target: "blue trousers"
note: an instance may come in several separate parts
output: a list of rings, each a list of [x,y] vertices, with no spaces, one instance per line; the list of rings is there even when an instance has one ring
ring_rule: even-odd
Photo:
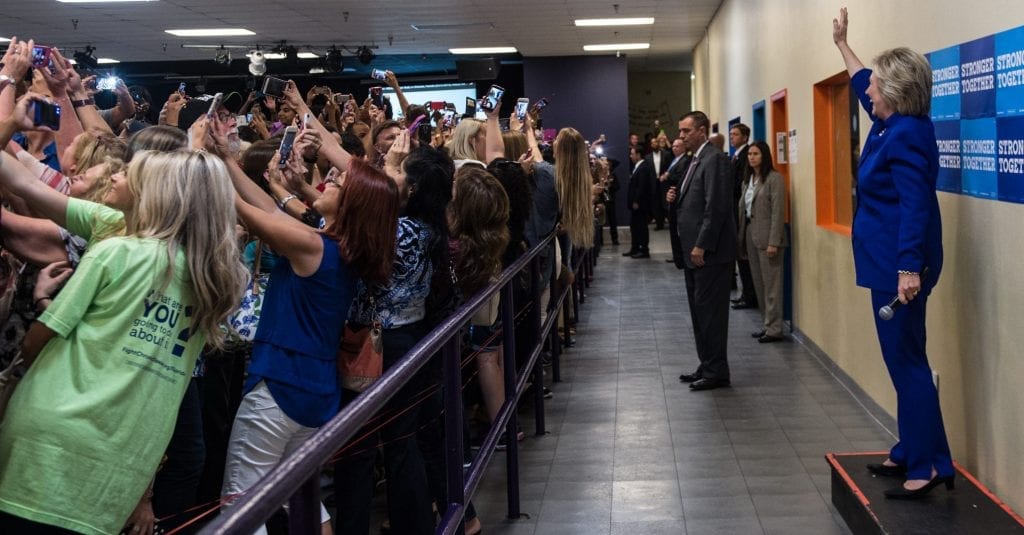
[[[897,417],[899,440],[890,450],[890,460],[907,467],[907,479],[930,479],[933,466],[940,477],[953,475],[954,470],[942,418],[938,396],[926,354],[925,314],[927,295],[923,293],[906,305],[896,309],[894,317],[889,321],[881,321],[874,312],[891,300],[893,294],[872,290],[872,303],[877,332],[884,360],[897,394]]]

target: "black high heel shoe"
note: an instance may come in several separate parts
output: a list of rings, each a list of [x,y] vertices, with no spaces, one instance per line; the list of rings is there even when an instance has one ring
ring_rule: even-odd
[[[868,471],[875,475],[887,477],[900,477],[905,476],[906,472],[905,466],[899,465],[886,465],[882,463],[878,463],[876,464],[867,464],[866,467]]]
[[[944,483],[947,490],[953,490],[955,486],[955,476],[951,475],[943,477],[937,476],[933,478],[924,486],[915,490],[909,490],[902,486],[892,489],[886,490],[884,494],[886,498],[893,499],[914,500],[924,498],[931,490],[939,485]]]

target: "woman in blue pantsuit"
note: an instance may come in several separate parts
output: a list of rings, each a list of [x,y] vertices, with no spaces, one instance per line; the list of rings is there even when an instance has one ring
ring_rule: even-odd
[[[844,8],[833,22],[833,37],[850,74],[852,86],[873,123],[860,157],[857,190],[858,203],[852,234],[857,285],[871,289],[873,311],[888,303],[895,293],[904,306],[897,308],[891,321],[875,320],[884,360],[897,393],[898,441],[883,464],[869,465],[867,469],[879,475],[905,477],[905,484],[885,492],[887,498],[913,499],[922,497],[941,483],[952,489],[954,473],[937,394],[926,355],[925,315],[927,298],[937,282],[942,264],[941,222],[935,190],[939,163],[933,124],[929,118],[932,78],[930,63],[920,54],[903,47],[884,51],[875,60],[875,71],[866,69],[847,44],[847,12]]]

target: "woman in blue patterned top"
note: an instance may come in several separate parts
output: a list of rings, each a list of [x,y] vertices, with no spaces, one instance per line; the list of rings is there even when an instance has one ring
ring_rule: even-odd
[[[451,198],[454,164],[445,154],[428,147],[422,147],[410,153],[399,166],[396,178],[402,201],[402,210],[398,225],[395,259],[390,279],[386,284],[368,285],[360,284],[349,320],[360,325],[370,325],[376,318],[383,326],[383,365],[385,372],[403,358],[433,327],[426,318],[426,306],[434,270],[448,269],[446,207]],[[433,496],[428,483],[427,470],[417,440],[420,406],[425,391],[430,387],[429,370],[425,367],[392,398],[376,421],[387,421],[387,425],[378,432],[360,433],[361,441],[346,448],[347,453],[335,466],[335,479],[337,514],[337,533],[368,533],[370,528],[370,505],[374,490],[373,466],[378,438],[382,441],[387,479],[388,515],[393,533],[412,534],[432,534],[434,530]],[[396,153],[408,150],[408,132],[404,129],[396,139],[392,151]],[[344,391],[343,401],[351,400],[357,393]]]
[[[847,12],[844,7],[833,23],[833,37],[851,77],[853,88],[873,123],[859,161],[857,190],[858,206],[854,219],[852,236],[857,285],[871,289],[873,309],[881,308],[896,294],[902,304],[890,321],[875,320],[883,357],[896,390],[899,439],[884,463],[867,466],[874,474],[907,478],[904,484],[885,492],[887,498],[918,499],[940,484],[953,489],[954,471],[937,395],[926,354],[925,313],[927,298],[937,281],[942,265],[941,222],[936,192],[939,161],[934,128],[929,116],[932,80],[930,62],[920,54],[904,47],[883,51],[875,60],[875,71],[867,70],[847,44]]]

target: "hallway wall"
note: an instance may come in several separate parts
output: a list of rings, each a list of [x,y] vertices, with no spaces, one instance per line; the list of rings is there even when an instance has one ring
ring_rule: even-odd
[[[812,85],[845,69],[831,38],[831,22],[842,4],[809,0],[780,0],[772,1],[726,0],[694,53],[696,106],[720,124],[738,115],[749,125],[752,105],[782,89],[788,90],[788,122],[798,135],[798,161],[790,165],[794,260],[794,323],[876,401],[895,416],[895,394],[883,365],[875,334],[868,290],[855,286],[850,238],[816,225]],[[939,284],[930,300],[928,324],[930,362],[940,376],[940,396],[954,457],[1018,511],[1024,510],[1023,426],[1024,390],[1019,383],[1024,376],[1024,330],[1019,319],[1024,303],[1024,224],[1024,206],[940,192],[945,263]],[[971,4],[950,0],[850,0],[850,44],[866,64],[883,49],[905,45],[925,53],[1024,25],[1024,11],[1017,0],[980,0]],[[862,136],[867,134],[867,117],[862,113]]]

